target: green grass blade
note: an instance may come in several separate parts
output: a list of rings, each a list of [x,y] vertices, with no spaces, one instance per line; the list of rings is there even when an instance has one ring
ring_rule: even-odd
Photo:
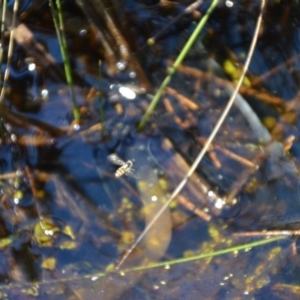
[[[173,75],[179,66],[182,62],[195,41],[203,28],[207,22],[211,14],[217,5],[220,0],[213,0],[209,8],[198,24],[196,28],[180,53],[173,65],[168,71],[168,75],[163,81],[154,97],[151,102],[142,119],[138,126],[139,130],[143,129],[144,125],[155,108],[162,95],[162,94],[169,83]]]
[[[270,243],[284,239],[287,237],[285,237],[281,236],[268,239],[261,240],[254,242],[236,246],[231,247],[220,250],[214,251],[208,253],[204,253],[194,256],[167,261],[163,262],[154,263],[147,266],[140,266],[126,270],[124,270],[124,272],[129,271],[135,271],[155,268],[159,267],[163,267],[178,264],[185,263],[198,260],[203,259],[210,257],[213,257],[244,250],[251,248],[257,247]]]
[[[54,5],[54,0],[50,0],[52,14],[55,27],[60,47],[60,49],[64,64],[64,67],[67,83],[69,87],[70,92],[73,106],[73,114],[74,118],[78,123],[80,120],[80,113],[77,104],[75,95],[72,75],[70,61],[68,56],[66,39],[64,33],[65,32],[64,27],[64,21],[63,17],[61,4],[60,0],[56,0],[56,2],[57,12]]]

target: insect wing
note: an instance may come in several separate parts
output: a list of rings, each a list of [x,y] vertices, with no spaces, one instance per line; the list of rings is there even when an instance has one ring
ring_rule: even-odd
[[[137,178],[136,173],[135,175],[135,170],[132,168],[127,168],[125,172],[126,175],[133,178]]]
[[[115,154],[112,154],[107,157],[107,158],[110,163],[117,165],[122,166],[126,164],[126,162],[125,162],[121,159]]]

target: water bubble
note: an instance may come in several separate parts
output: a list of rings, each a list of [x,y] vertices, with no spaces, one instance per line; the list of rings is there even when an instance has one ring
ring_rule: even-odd
[[[19,177],[24,175],[24,172],[22,170],[18,169],[16,172],[16,175],[19,176]]]
[[[29,71],[34,71],[36,68],[36,64],[34,63],[29,63],[28,68]]]
[[[230,8],[233,7],[234,4],[233,1],[231,1],[227,0],[225,3],[226,6]]]
[[[153,195],[151,198],[152,201],[154,202],[158,200],[157,196]]]
[[[119,93],[126,98],[130,100],[132,100],[136,98],[136,94],[133,90],[128,87],[125,87],[123,86],[119,88]]]
[[[42,97],[44,98],[48,96],[49,95],[49,91],[46,89],[42,89],[41,92]]]
[[[73,126],[73,129],[76,131],[80,130],[80,125],[77,123],[76,122]]]
[[[136,77],[136,73],[132,71],[129,73],[129,77],[131,78],[135,78]]]
[[[219,198],[217,198],[217,200],[215,204],[215,207],[218,209],[222,209],[224,207],[225,203],[223,199]]]
[[[123,71],[126,67],[127,63],[126,65],[126,62],[121,60],[122,61],[117,62],[116,67],[121,71]]]
[[[17,140],[17,136],[15,134],[11,134],[11,137],[10,135],[12,142],[16,142]]]
[[[86,29],[82,29],[79,31],[79,35],[82,36],[82,37],[87,35],[87,30]]]

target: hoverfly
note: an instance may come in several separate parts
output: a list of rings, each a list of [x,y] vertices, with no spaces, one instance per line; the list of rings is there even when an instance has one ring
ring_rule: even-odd
[[[133,166],[134,160],[129,160],[126,162],[124,161],[115,154],[116,153],[109,155],[107,158],[110,163],[120,166],[116,171],[114,176],[118,178],[124,175],[128,175],[129,176],[134,177],[133,170]]]

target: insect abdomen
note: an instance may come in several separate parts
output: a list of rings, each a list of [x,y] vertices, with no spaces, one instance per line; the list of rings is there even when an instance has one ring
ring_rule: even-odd
[[[120,177],[124,175],[127,169],[127,165],[125,165],[116,170],[115,175],[115,177]]]

